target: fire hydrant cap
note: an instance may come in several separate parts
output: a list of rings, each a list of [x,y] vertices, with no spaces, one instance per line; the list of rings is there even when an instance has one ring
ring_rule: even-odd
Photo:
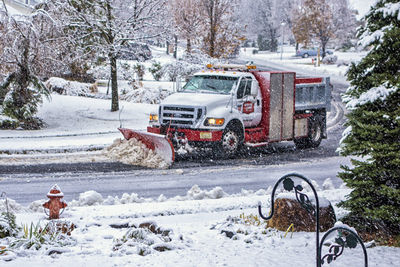
[[[47,194],[47,197],[63,197],[64,195],[61,191],[58,185],[56,183],[50,190]]]

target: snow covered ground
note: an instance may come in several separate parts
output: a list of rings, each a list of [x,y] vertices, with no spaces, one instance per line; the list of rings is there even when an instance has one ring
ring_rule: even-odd
[[[270,205],[271,188],[255,192],[247,191],[233,195],[228,195],[219,187],[206,192],[195,186],[184,195],[167,199],[161,195],[157,200],[144,199],[134,194],[126,194],[120,198],[109,197],[105,198],[94,191],[82,193],[78,200],[70,202],[60,221],[77,226],[65,241],[68,245],[61,247],[54,245],[46,245],[38,250],[14,249],[0,256],[0,265],[8,267],[15,266],[80,266],[213,266],[315,266],[315,233],[295,232],[284,237],[285,233],[266,228],[264,223],[258,226],[244,223],[243,217],[250,218],[250,215],[257,215],[257,203],[261,201],[266,213]],[[28,224],[40,222],[43,227],[48,222],[41,208],[43,200],[32,203],[29,207],[23,207],[12,201],[9,204],[16,213],[18,224]],[[398,261],[399,248],[379,247],[367,248],[369,266],[395,266]],[[350,190],[334,188],[327,180],[324,189],[318,192],[320,197],[324,197],[331,201],[339,219],[345,212],[335,206]],[[345,249],[344,253],[332,264],[323,266],[363,266],[361,249],[359,245],[356,249]],[[159,234],[140,228],[134,228],[145,222],[155,223],[160,230]],[[124,242],[123,236],[129,231],[136,234],[136,238]],[[232,239],[221,231],[234,229],[235,235]],[[9,246],[7,239],[2,239],[0,245]],[[168,251],[157,251],[162,246]],[[169,233],[163,237],[160,232]],[[325,247],[322,254],[328,252]]]

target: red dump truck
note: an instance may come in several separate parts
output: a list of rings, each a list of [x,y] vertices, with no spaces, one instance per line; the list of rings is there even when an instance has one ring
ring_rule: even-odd
[[[180,91],[166,98],[159,106],[158,113],[150,115],[150,125],[145,132],[140,132],[129,129],[120,129],[127,140],[133,137],[140,139],[150,148],[162,153],[170,161],[174,161],[174,149],[181,145],[189,145],[193,147],[204,146],[209,146],[228,157],[234,155],[243,145],[254,147],[267,145],[271,143],[283,141],[293,141],[298,148],[318,147],[323,138],[327,138],[326,123],[327,112],[330,108],[331,90],[332,86],[328,77],[296,77],[296,72],[274,71],[258,71],[254,65],[224,65],[214,66],[208,65],[208,68],[195,74]]]

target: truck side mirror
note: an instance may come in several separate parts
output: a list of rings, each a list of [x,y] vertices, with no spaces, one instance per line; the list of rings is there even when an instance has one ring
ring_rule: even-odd
[[[254,84],[252,84],[251,89],[251,93],[250,91],[251,97],[252,95],[255,99],[257,97],[258,93],[258,86],[257,86]]]

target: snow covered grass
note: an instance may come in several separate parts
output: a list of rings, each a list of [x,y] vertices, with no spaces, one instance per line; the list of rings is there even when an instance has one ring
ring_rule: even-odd
[[[168,199],[160,196],[157,200],[146,199],[128,194],[112,203],[94,191],[83,193],[77,201],[72,201],[60,220],[65,223],[73,223],[76,227],[71,233],[70,242],[64,246],[54,245],[44,245],[39,250],[15,249],[0,255],[1,266],[45,266],[51,264],[58,266],[126,266],[256,266],[262,264],[276,267],[287,266],[315,266],[315,233],[296,232],[287,234],[273,229],[265,228],[265,224],[254,219],[257,214],[257,204],[260,200],[269,210],[270,202],[270,189],[255,192],[247,191],[234,195],[227,195],[220,187],[206,192],[194,185],[185,196],[178,196]],[[400,248],[374,247],[368,248],[369,266],[395,266]],[[362,253],[359,246],[354,249],[345,249],[344,253],[333,263],[327,266],[362,266]],[[36,211],[26,208],[17,208],[17,224],[27,224],[41,222],[44,226],[47,220],[41,210]],[[319,191],[320,196],[329,199],[334,206],[338,219],[344,215],[335,205],[350,191],[346,189],[336,189],[329,186],[328,190]],[[8,246],[11,239],[1,239],[0,246]],[[236,238],[229,238],[229,231],[233,232]]]

